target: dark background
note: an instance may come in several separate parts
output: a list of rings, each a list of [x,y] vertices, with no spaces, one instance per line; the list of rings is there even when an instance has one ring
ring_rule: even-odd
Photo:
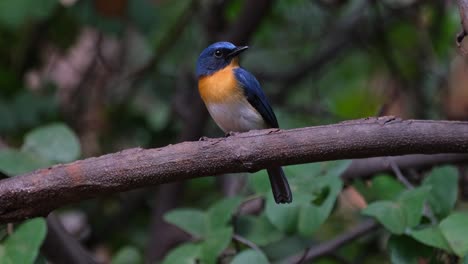
[[[0,149],[21,149],[25,138],[33,130],[52,123],[64,123],[78,136],[81,154],[71,159],[96,156],[138,146],[152,148],[197,139],[203,136],[218,137],[223,135],[208,115],[199,97],[194,72],[197,57],[206,46],[215,41],[226,40],[238,45],[249,45],[250,49],[242,55],[241,65],[257,76],[274,109],[281,127],[285,129],[332,123],[350,119],[381,115],[395,115],[405,118],[430,119],[468,119],[468,65],[455,44],[455,36],[460,27],[460,19],[457,8],[451,1],[393,0],[378,1],[322,0],[243,1],[239,0],[202,1],[192,0],[171,1],[165,0],[70,0],[1,0],[0,5]],[[260,195],[270,196],[266,174],[259,171],[261,175],[212,177],[148,188],[86,201],[59,210],[58,215],[65,225],[95,257],[106,264],[117,257],[131,259],[131,263],[152,262],[161,259],[179,243],[193,238],[163,220],[163,214],[179,206],[204,210],[226,196],[237,196],[246,199]],[[292,230],[262,246],[270,260],[280,260],[307,247],[308,242],[333,237],[360,219],[357,209],[364,206],[359,194],[353,193],[346,199],[352,205],[340,202],[335,207],[329,220],[312,236],[302,236],[300,231]],[[372,263],[389,262],[383,239],[375,236],[370,243],[356,242],[344,251],[323,259],[323,263],[351,263],[351,259]],[[322,170],[313,164],[285,168],[294,190],[302,178]],[[14,174],[44,165],[36,163]],[[261,215],[261,205],[254,212]]]

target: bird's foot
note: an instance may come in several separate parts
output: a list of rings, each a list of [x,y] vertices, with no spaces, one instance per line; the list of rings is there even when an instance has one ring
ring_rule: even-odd
[[[225,137],[235,136],[235,135],[239,134],[239,132],[235,132],[232,131],[225,133]]]

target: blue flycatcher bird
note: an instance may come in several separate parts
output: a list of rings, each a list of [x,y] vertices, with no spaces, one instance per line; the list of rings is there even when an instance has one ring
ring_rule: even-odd
[[[278,123],[275,115],[257,79],[250,73],[239,66],[239,54],[249,48],[246,46],[236,46],[229,42],[217,42],[206,48],[200,55],[197,61],[196,73],[198,80],[198,86],[199,92],[211,116],[219,127],[226,133],[233,132],[244,132],[255,129],[278,128]],[[275,166],[267,169],[274,198],[277,203],[290,203],[292,200],[292,194],[287,180],[281,167]]]

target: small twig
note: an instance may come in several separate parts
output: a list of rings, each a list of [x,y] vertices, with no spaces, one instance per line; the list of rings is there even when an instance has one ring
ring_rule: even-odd
[[[368,12],[364,12],[368,7],[369,5],[367,0],[363,0],[356,4],[356,6],[345,15],[337,19],[337,22],[327,32],[333,34],[327,34],[327,38],[321,41],[320,48],[309,58],[291,67],[286,71],[283,70],[279,71],[267,72],[259,71],[256,75],[261,79],[274,82],[280,84],[282,88],[280,90],[275,96],[276,102],[283,98],[286,93],[290,91],[289,87],[300,82],[306,78],[310,78],[311,73],[315,71],[319,72],[321,70],[327,65],[333,61],[355,44],[352,37],[355,33],[356,28],[365,20]]]
[[[151,72],[163,57],[173,47],[173,43],[177,41],[190,21],[198,6],[198,0],[192,0],[176,19],[174,23],[170,25],[165,35],[158,45],[155,50],[155,55],[145,64],[139,68],[130,73],[124,77],[132,80],[139,79],[147,73]]]
[[[300,254],[294,255],[286,259],[283,263],[295,263],[299,264],[314,260],[320,257],[331,254],[340,248],[357,239],[376,230],[379,226],[379,224],[373,220],[367,220],[348,232],[342,234],[331,240],[321,243],[316,246],[306,250],[305,252],[301,252]]]
[[[441,154],[429,155],[415,154],[413,155],[393,156],[392,158],[401,170],[405,170],[412,169],[420,171],[429,169],[435,166],[446,164],[464,164],[468,163],[468,154]],[[353,181],[358,179],[363,180],[367,180],[374,175],[378,173],[391,173],[392,171],[390,165],[387,161],[389,157],[376,157],[378,158],[355,159],[347,169],[341,174],[341,178],[345,183],[347,185],[351,184]]]
[[[407,180],[396,163],[392,158],[389,158],[390,166],[391,166],[394,173],[399,181],[403,183],[407,189],[414,189],[414,186]],[[428,218],[429,218],[432,224],[436,224],[438,222],[432,210],[427,202],[425,202],[424,205],[423,214]]]
[[[233,240],[241,243],[249,247],[254,250],[259,251],[257,252],[262,252],[262,250],[253,242],[237,234],[234,234],[233,236]]]
[[[237,211],[238,216],[239,215],[255,215],[260,213],[264,208],[265,204],[265,200],[262,196],[256,195],[255,195],[242,202],[239,207]]]
[[[406,178],[403,174],[398,166],[394,160],[390,157],[389,156],[388,160],[391,167],[398,180],[408,189],[414,189],[414,187]]]
[[[50,262],[57,263],[82,264],[97,264],[97,263],[92,254],[84,248],[78,240],[66,231],[59,219],[56,215],[52,213],[47,218],[47,235],[41,247],[41,253],[45,255]]]
[[[12,235],[14,231],[14,227],[13,223],[7,223],[7,228],[6,230],[8,235]]]
[[[96,44],[96,55],[97,59],[102,65],[105,70],[110,73],[115,72],[117,72],[118,68],[111,64],[113,63],[109,62],[103,53],[103,44],[104,44],[103,40],[104,36],[102,32],[99,31],[97,34],[98,34],[98,38]]]

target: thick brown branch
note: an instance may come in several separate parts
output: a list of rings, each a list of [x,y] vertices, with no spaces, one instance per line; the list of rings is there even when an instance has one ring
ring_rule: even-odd
[[[43,215],[58,207],[68,203],[108,193],[118,192],[146,186],[178,181],[193,178],[224,173],[255,171],[273,165],[285,165],[330,160],[411,154],[468,153],[468,122],[444,121],[401,120],[390,117],[384,117],[350,121],[332,125],[285,130],[274,129],[248,132],[226,138],[219,138],[196,142],[187,142],[156,149],[131,149],[116,153],[78,161],[69,164],[59,165],[0,181],[0,222],[16,221],[28,217]]]

